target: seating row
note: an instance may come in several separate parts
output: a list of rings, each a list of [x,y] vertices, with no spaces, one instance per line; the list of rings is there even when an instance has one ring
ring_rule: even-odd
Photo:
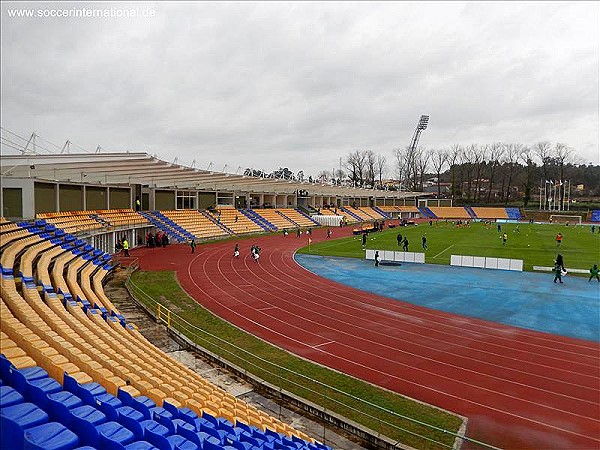
[[[26,449],[60,450],[85,449],[170,450],[174,449],[189,450],[215,450],[219,449],[234,450],[329,450],[320,443],[310,443],[295,436],[288,437],[269,430],[263,431],[258,428],[240,423],[236,424],[206,413],[199,416],[187,408],[178,408],[168,404],[159,408],[148,398],[132,398],[124,394],[116,396],[109,394],[100,386],[87,387],[81,385],[67,375],[64,387],[39,367],[16,368],[3,354],[0,358],[0,423],[2,428],[0,447],[7,450]],[[10,350],[11,341],[2,335],[2,350]]]

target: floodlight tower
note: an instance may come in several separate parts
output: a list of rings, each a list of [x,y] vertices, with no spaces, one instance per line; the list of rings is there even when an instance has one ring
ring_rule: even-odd
[[[410,149],[410,155],[414,152],[417,147],[421,132],[427,128],[429,120],[429,115],[421,115],[420,119],[413,135],[409,149]]]

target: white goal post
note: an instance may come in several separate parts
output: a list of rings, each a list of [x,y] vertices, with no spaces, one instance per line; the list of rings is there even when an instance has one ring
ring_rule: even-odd
[[[551,223],[566,224],[566,223],[573,224],[581,224],[582,222],[582,216],[580,215],[565,215],[560,214],[556,215],[550,215],[549,219]]]

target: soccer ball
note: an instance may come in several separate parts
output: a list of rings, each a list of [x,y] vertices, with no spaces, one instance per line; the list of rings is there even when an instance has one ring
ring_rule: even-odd
[[[530,247],[530,244],[527,244],[527,247]]]

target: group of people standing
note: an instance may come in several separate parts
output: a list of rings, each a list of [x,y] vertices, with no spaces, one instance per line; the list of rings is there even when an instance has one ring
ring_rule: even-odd
[[[409,246],[409,242],[407,236],[404,236],[404,238],[400,232],[397,236],[397,245],[402,247],[404,251],[408,251]]]
[[[252,245],[251,248],[251,256],[254,261],[258,263],[259,257],[260,257],[261,247],[260,247],[257,245]],[[239,248],[238,250],[238,255],[239,253]],[[237,243],[236,246],[237,248]]]
[[[146,236],[146,247],[166,247],[169,243],[169,238],[167,232],[156,231],[156,235],[150,232]]]
[[[556,259],[554,262],[554,267],[552,271],[555,275],[554,279],[554,283],[558,282],[563,284],[562,277],[567,274],[564,264],[564,260],[562,254],[558,253]],[[597,264],[595,264],[589,269],[590,276],[587,282],[590,282],[594,277],[600,283],[600,270]]]

